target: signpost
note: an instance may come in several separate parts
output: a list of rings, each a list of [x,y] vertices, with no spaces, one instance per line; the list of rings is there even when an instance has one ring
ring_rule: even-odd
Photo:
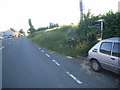
[[[95,20],[94,25],[96,25],[100,26],[101,34],[100,40],[104,39],[103,38],[103,31],[104,23],[104,19],[100,19],[96,21]]]

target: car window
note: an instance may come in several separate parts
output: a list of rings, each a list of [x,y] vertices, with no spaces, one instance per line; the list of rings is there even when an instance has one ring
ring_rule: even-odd
[[[101,44],[100,51],[100,52],[106,54],[111,55],[112,43],[113,42],[104,42]]]
[[[120,43],[114,43],[114,44],[112,52],[112,56],[115,56],[120,57]]]

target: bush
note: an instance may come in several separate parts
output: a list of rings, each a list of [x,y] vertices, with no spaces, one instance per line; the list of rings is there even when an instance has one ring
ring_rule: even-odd
[[[103,38],[108,38],[113,37],[120,36],[120,24],[118,19],[120,19],[117,17],[120,17],[120,13],[117,13],[115,14],[112,12],[107,13],[106,15],[90,16],[90,11],[89,14],[85,15],[85,20],[81,22],[80,23],[78,26],[65,26],[59,27],[55,29],[53,29],[42,31],[38,31],[29,36],[30,39],[32,39],[32,41],[49,49],[63,54],[65,55],[74,56],[72,57],[82,56],[86,57],[88,52],[90,48],[98,42],[97,38],[99,35],[100,31],[100,27],[98,26],[93,26],[92,23],[93,23],[97,20],[102,18],[105,19],[105,27],[103,31]]]

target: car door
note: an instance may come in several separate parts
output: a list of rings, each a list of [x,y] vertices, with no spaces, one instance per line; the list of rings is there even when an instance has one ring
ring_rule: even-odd
[[[113,45],[112,50],[112,54],[110,59],[111,63],[111,64],[113,67],[115,71],[115,72],[119,72],[117,71],[120,70],[120,43],[116,43],[116,41]]]
[[[98,57],[100,57],[98,59],[101,64],[103,68],[110,70],[111,66],[112,68],[111,63],[111,53],[113,42],[102,42],[100,46]]]

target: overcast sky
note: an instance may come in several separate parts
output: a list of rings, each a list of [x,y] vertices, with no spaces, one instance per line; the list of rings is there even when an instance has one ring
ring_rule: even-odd
[[[49,24],[49,22],[57,23],[61,25],[66,24],[74,23],[78,23],[79,21],[80,15],[79,4],[79,0],[0,0],[0,31],[3,31],[8,29],[11,27],[19,31],[21,29],[25,29],[23,30],[27,31],[29,27],[28,22],[29,17],[31,20],[32,18],[32,23],[35,27],[36,29],[40,27],[48,26]],[[111,10],[115,12],[118,10],[118,1],[120,1],[120,0],[83,0],[84,10],[84,12],[87,12],[89,8],[90,10],[91,8],[92,13],[96,14],[94,15],[102,14]]]

